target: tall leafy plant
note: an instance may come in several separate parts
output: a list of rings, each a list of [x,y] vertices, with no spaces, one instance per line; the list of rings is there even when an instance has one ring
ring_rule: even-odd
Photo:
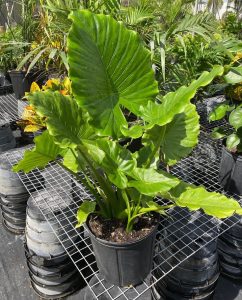
[[[210,73],[205,72],[188,87],[184,86],[173,93],[169,93],[161,99],[157,99],[158,90],[151,65],[150,52],[143,45],[136,33],[129,30],[109,16],[97,15],[85,10],[73,12],[70,17],[73,23],[68,40],[70,74],[73,96],[64,96],[57,92],[36,92],[28,97],[39,115],[46,118],[47,131],[35,139],[35,149],[26,152],[23,159],[13,170],[18,171],[23,170],[27,173],[36,167],[43,167],[60,155],[63,159],[62,165],[81,181],[95,195],[95,202],[84,201],[77,213],[78,226],[85,222],[89,214],[94,212],[108,219],[121,219],[126,225],[126,230],[130,232],[137,217],[152,212],[164,213],[165,208],[176,205],[188,207],[192,210],[203,209],[206,213],[219,217],[231,216],[234,212],[241,213],[241,208],[237,202],[217,193],[209,193],[202,187],[195,187],[184,182],[164,171],[158,169],[156,162],[161,160],[171,165],[191,152],[192,148],[196,145],[199,132],[198,116],[194,107],[190,102],[197,89],[210,83],[214,77],[223,74],[223,67],[216,66]],[[142,148],[132,153],[127,145],[120,145],[124,138],[132,139],[141,139]],[[170,200],[172,204],[161,206],[153,199],[158,196],[164,197]],[[126,116],[127,111],[136,116],[136,124],[130,123]],[[85,179],[77,177],[80,170],[84,174]]]

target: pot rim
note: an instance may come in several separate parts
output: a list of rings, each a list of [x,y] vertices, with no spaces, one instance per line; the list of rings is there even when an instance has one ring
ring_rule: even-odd
[[[88,220],[83,224],[84,228],[88,231],[89,235],[93,238],[98,242],[103,244],[108,247],[123,248],[141,243],[142,242],[146,239],[153,235],[157,230],[160,220],[160,214],[156,213],[154,214],[158,216],[158,220],[157,223],[154,227],[149,233],[143,237],[137,240],[129,242],[123,243],[114,242],[108,241],[104,239],[99,238],[94,235],[89,227],[88,222],[87,224]]]

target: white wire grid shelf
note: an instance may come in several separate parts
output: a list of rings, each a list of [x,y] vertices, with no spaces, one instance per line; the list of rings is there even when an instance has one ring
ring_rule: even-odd
[[[27,105],[26,102],[25,102],[21,100],[17,100],[14,95],[15,94],[8,94],[4,95],[1,95],[0,98],[0,124],[7,123],[18,120],[21,116],[23,112],[25,106]]]
[[[106,283],[101,277],[97,277],[94,285],[89,284],[92,277],[98,274],[98,271],[89,238],[85,229],[75,229],[75,218],[77,210],[83,199],[92,199],[91,194],[80,184],[75,181],[69,173],[62,169],[58,163],[50,163],[47,168],[26,174],[20,172],[19,176],[27,189],[32,195],[34,190],[41,198],[41,188],[46,189],[45,193],[49,196],[42,197],[42,201],[36,203],[44,216],[55,232],[56,224],[62,228],[62,234],[56,233],[58,238],[88,285],[93,292],[96,299],[101,299],[102,294],[108,295],[110,299],[124,299],[133,300],[137,299],[171,271],[199,250],[206,246],[210,245],[218,236],[239,222],[239,218],[229,218],[223,221],[208,216],[199,211],[191,213],[184,208],[179,208],[171,209],[167,212],[168,216],[162,220],[158,230],[156,242],[153,268],[151,272],[151,276],[143,283],[142,287],[123,288],[115,287]],[[208,190],[223,192],[218,181],[218,176],[219,162],[221,154],[221,143],[213,141],[209,138],[207,134],[202,132],[199,145],[188,158],[183,159],[180,163],[171,168],[171,173],[183,179],[188,182],[198,185],[203,184]],[[16,150],[5,153],[6,157],[12,165],[16,164],[22,157],[23,151]],[[68,209],[61,210],[53,194],[58,194],[62,201],[68,203]],[[240,202],[242,199],[238,195],[231,195]],[[99,285],[98,293],[95,290],[95,285]],[[57,215],[55,211],[59,211]]]
[[[200,121],[201,129],[206,132],[208,133],[212,132],[214,128],[223,126],[222,127],[228,131],[230,130],[230,126],[226,119],[224,118],[220,120],[216,121],[213,121],[209,122],[208,119],[209,114],[214,107],[220,102],[225,100],[224,96],[217,96],[211,98],[203,99],[203,102],[200,102],[196,103],[196,105],[197,111],[200,116]]]

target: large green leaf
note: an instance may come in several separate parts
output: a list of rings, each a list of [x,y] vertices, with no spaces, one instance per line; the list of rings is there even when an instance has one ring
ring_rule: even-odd
[[[79,105],[87,110],[92,118],[92,123],[99,132],[104,135],[121,136],[120,127],[128,127],[126,120],[120,107],[125,107],[137,115],[140,105],[146,105],[149,100],[153,100],[158,92],[157,83],[154,78],[154,73],[151,67],[151,58],[150,53],[143,45],[136,33],[125,28],[123,24],[114,20],[111,16],[101,15],[95,15],[88,11],[77,11],[70,14],[73,24],[68,36],[68,59],[70,67],[70,77],[72,81],[73,92]]]
[[[89,155],[96,163],[96,164],[106,172],[110,181],[120,188],[126,188],[128,181],[126,175],[133,170],[136,166],[136,162],[129,151],[129,150],[123,148],[115,142],[108,140],[101,139],[94,141],[87,141],[83,143]]]
[[[142,159],[148,159],[150,155],[154,155],[153,151],[161,152],[161,157],[167,164],[172,165],[176,163],[180,159],[188,155],[192,151],[193,147],[197,144],[198,140],[199,130],[199,117],[193,104],[189,103],[184,108],[184,112],[178,114],[174,116],[172,121],[168,125],[160,126],[156,125],[145,133],[143,137],[142,142],[147,149],[152,149],[152,151],[147,152],[147,157]],[[140,151],[144,153],[144,150]]]
[[[206,72],[208,71],[203,72],[199,78],[191,83],[188,87],[184,86],[180,87],[177,91],[168,93],[164,96],[160,105],[150,102],[147,106],[139,108],[141,109],[143,119],[151,124],[156,124],[162,126],[167,124],[173,120],[174,116],[178,114],[183,112],[186,106],[195,95],[198,89],[207,85],[212,82],[215,77],[222,75],[224,70],[222,66],[215,66],[211,72]]]
[[[225,117],[226,113],[232,109],[232,107],[230,106],[228,101],[218,104],[210,113],[209,116],[209,121],[215,121],[223,119]]]
[[[128,185],[130,187],[137,189],[140,193],[148,196],[152,196],[163,195],[167,192],[172,188],[178,185],[180,181],[178,179],[171,175],[165,172],[161,171],[157,171],[152,168],[147,169],[143,168],[137,168],[133,170],[133,172],[129,175],[135,180],[129,180]]]
[[[161,145],[161,151],[164,160],[168,165],[172,165],[182,158],[186,157],[198,143],[199,129],[199,117],[196,111],[196,107],[190,103],[186,105],[183,113],[180,113],[174,116],[173,120],[168,124],[162,127],[161,133],[163,137]]]
[[[183,207],[188,207],[191,211],[201,209],[207,214],[216,217],[221,218],[225,218],[230,216],[235,213],[242,214],[242,209],[237,201],[233,199],[228,198],[224,195],[214,192],[209,192],[203,187],[198,187],[182,182],[173,189],[169,191],[169,193],[167,197],[175,201],[176,205]]]
[[[230,84],[234,84],[242,82],[242,66],[238,66],[240,67],[231,67],[230,70],[224,77],[225,82]]]
[[[92,136],[93,132],[90,126],[88,125],[82,112],[75,101],[70,97],[64,96],[57,92],[38,92],[31,94],[28,98],[30,102],[34,107],[38,114],[42,117],[46,117],[46,123],[49,133],[54,137],[56,142],[63,148],[70,147],[74,147],[80,143],[81,139],[89,138]]]
[[[242,128],[242,107],[240,106],[238,107],[230,113],[229,119],[229,123],[236,129],[240,128],[241,126]]]
[[[46,131],[41,135],[36,137],[35,140],[35,147],[33,150],[29,150],[25,151],[23,159],[16,165],[12,168],[16,172],[20,172],[18,171],[22,170],[26,173],[27,173],[36,168],[43,168],[51,161],[55,160],[58,155],[59,154],[63,152],[63,151],[59,146],[54,143],[53,136],[49,135],[48,131]]]

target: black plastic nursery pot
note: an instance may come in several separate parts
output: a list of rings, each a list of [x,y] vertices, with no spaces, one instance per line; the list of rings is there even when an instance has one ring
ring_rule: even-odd
[[[34,80],[33,73],[26,74],[28,73],[25,71],[10,70],[9,73],[13,87],[14,92],[15,96],[17,99],[21,99],[25,94],[25,92],[29,92],[30,90],[31,85]]]
[[[238,155],[237,153],[232,153],[227,150],[225,146],[223,146],[222,152],[222,156],[220,166],[219,177],[219,181],[225,191],[242,195],[242,155]]]
[[[135,286],[141,283],[148,275],[152,269],[153,259],[154,247],[158,224],[158,221],[157,224],[147,236],[134,242],[126,243],[116,243],[107,241],[96,237],[91,231],[86,222],[86,227],[89,233],[98,268],[101,274],[107,282],[122,287],[131,285]]]
[[[25,94],[25,92],[29,92],[30,90],[31,84],[35,81],[39,84],[41,85],[44,81],[45,77],[40,70],[31,71],[27,75],[27,71],[10,70],[9,73],[11,80],[15,96],[17,99],[21,99]]]

